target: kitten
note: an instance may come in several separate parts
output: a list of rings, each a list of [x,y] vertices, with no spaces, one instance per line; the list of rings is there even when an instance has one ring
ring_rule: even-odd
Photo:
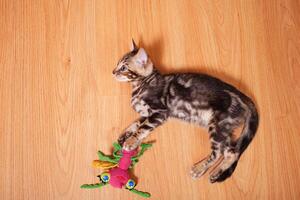
[[[113,70],[113,74],[118,81],[129,82],[133,85],[131,104],[135,110],[142,116],[127,128],[118,141],[127,150],[132,150],[138,147],[142,140],[147,137],[153,129],[167,121],[168,118],[177,118],[187,122],[194,123],[207,128],[210,136],[212,153],[203,160],[197,163],[192,168],[191,175],[194,179],[200,177],[221,158],[224,158],[213,171],[210,177],[210,182],[220,182],[231,176],[241,155],[245,150],[255,135],[258,125],[258,114],[255,106],[251,99],[232,86],[216,78],[203,74],[186,73],[180,74],[169,74],[163,75],[159,73],[143,48],[138,48],[136,44],[132,40],[132,48],[130,52],[124,55],[122,59],[118,62],[117,67]],[[235,142],[232,138],[233,130],[241,125],[244,125],[241,135]]]

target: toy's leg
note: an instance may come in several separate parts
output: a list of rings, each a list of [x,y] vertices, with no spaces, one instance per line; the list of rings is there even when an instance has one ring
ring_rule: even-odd
[[[140,118],[134,122],[127,128],[126,129],[119,138],[118,141],[119,144],[122,145],[123,145],[126,140],[134,133],[137,131],[140,126],[145,120],[146,118],[144,117],[142,117]]]
[[[143,139],[147,137],[151,131],[157,127],[162,124],[166,121],[168,116],[167,115],[166,113],[154,113],[154,114],[148,117],[142,122],[138,128],[139,129],[129,136],[131,137],[126,138],[124,143],[123,148],[128,151],[136,149],[139,146]]]
[[[231,139],[232,129],[227,127],[225,128],[219,124],[215,123],[216,124],[212,124],[209,128],[209,132],[211,141],[211,147],[212,151],[210,155],[208,157],[197,163],[193,166],[191,172],[191,176],[194,178],[198,178],[202,176],[208,169],[218,162],[218,161],[223,155],[225,146],[228,146],[227,142],[231,142]]]

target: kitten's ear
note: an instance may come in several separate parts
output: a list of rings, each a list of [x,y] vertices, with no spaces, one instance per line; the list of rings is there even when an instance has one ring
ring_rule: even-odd
[[[138,48],[136,44],[132,38],[132,40],[130,48],[131,51],[137,50]]]
[[[148,59],[148,57],[146,51],[142,48],[140,48],[135,56],[136,60],[136,62],[142,65],[145,65],[147,63]]]

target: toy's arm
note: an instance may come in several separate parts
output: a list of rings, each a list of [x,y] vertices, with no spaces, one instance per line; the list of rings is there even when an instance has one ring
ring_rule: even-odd
[[[86,189],[91,189],[100,188],[106,185],[107,184],[101,183],[98,183],[94,184],[87,184],[81,185],[81,188]]]
[[[100,151],[98,151],[98,154],[99,160],[104,161],[110,162],[113,163],[118,163],[119,159],[120,158],[112,158],[109,156],[104,155],[104,153]]]
[[[114,148],[113,155],[115,158],[119,158],[119,160],[122,156],[117,153],[120,152],[122,148],[122,146],[118,143],[113,143]]]
[[[147,198],[151,197],[151,194],[147,192],[145,192],[139,191],[135,189],[131,189],[130,191],[143,197]]]
[[[138,162],[140,157],[143,155],[146,150],[152,146],[152,144],[151,144],[144,143],[140,145],[141,149],[139,153],[135,156],[131,158],[131,160],[132,162],[130,167],[134,167],[134,165]]]
[[[140,145],[141,149],[139,153],[135,156],[131,158],[133,162],[134,161],[137,160],[143,155],[146,150],[152,146],[153,145],[148,143],[144,143]]]

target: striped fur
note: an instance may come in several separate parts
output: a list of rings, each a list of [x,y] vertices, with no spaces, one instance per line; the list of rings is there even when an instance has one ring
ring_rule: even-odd
[[[113,72],[117,80],[131,82],[133,86],[131,104],[135,111],[139,113],[141,117],[126,129],[119,139],[119,143],[122,144],[124,149],[131,150],[137,148],[141,141],[145,138],[157,127],[167,121],[168,118],[175,118],[207,128],[210,136],[211,144],[211,153],[204,159],[193,166],[191,172],[193,178],[201,177],[208,169],[216,164],[218,160],[223,159],[218,166],[215,167],[210,178],[210,182],[219,182],[224,180],[231,176],[241,155],[245,150],[255,135],[258,125],[258,115],[254,104],[251,99],[232,86],[216,78],[203,74],[195,74],[191,73],[179,74],[169,74],[163,75],[155,69],[150,59],[143,48],[138,48],[134,43],[132,51],[124,55]],[[244,127],[240,137],[234,141],[232,137],[233,130],[242,125]]]

